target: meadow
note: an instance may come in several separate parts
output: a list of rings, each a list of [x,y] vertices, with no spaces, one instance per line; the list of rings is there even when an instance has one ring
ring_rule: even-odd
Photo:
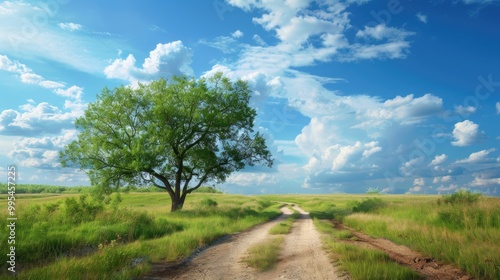
[[[469,275],[479,279],[500,279],[500,198],[490,197],[479,197],[470,201],[439,196],[393,195],[281,195],[249,196],[214,193],[194,193],[189,196],[182,211],[171,213],[169,197],[163,193],[146,191],[140,192],[116,193],[104,202],[96,202],[85,189],[75,193],[62,191],[58,193],[43,192],[34,194],[22,193],[16,195],[16,212],[18,219],[16,233],[17,279],[66,279],[69,274],[70,279],[133,279],[151,271],[151,263],[168,262],[179,262],[197,250],[226,235],[241,231],[279,216],[279,208],[284,201],[298,204],[314,218],[316,226],[323,234],[324,246],[331,254],[335,263],[350,274],[353,279],[369,279],[369,275],[388,275],[382,279],[402,279],[419,279],[418,275],[404,267],[391,261],[383,253],[352,247],[340,241],[353,237],[333,227],[332,218],[350,227],[375,237],[383,237],[431,256],[440,261],[453,264],[466,271]],[[8,277],[7,265],[5,259],[1,264],[0,278]],[[285,223],[273,230],[286,232],[291,229]],[[0,252],[7,252],[8,244],[4,240],[0,245]],[[0,205],[7,209],[7,201],[5,196],[0,196]],[[7,212],[2,210],[0,218],[6,222]],[[3,241],[7,232],[4,227],[1,231]]]

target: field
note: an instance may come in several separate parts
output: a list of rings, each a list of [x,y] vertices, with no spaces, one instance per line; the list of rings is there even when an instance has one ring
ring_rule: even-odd
[[[219,238],[248,229],[277,217],[281,214],[279,209],[283,202],[294,203],[309,212],[317,227],[322,233],[324,249],[329,253],[332,263],[354,279],[370,279],[370,275],[386,275],[381,279],[417,279],[421,276],[408,267],[394,261],[383,252],[356,246],[355,237],[347,230],[336,227],[337,222],[355,231],[362,232],[375,238],[384,238],[408,247],[436,260],[440,263],[453,265],[476,279],[500,279],[500,198],[478,197],[470,201],[466,199],[436,196],[382,195],[308,195],[247,196],[210,193],[195,193],[189,196],[182,211],[169,214],[170,202],[166,194],[155,192],[135,192],[115,194],[105,203],[97,203],[88,193],[62,193],[17,194],[16,199],[16,268],[18,279],[65,279],[69,274],[71,279],[132,279],[148,274],[154,264],[163,263],[180,263],[198,249],[208,246]],[[0,251],[9,253],[6,238],[8,228],[2,226]],[[1,278],[8,277],[6,254],[2,253]],[[0,203],[7,209],[6,196],[1,196]],[[1,211],[1,218],[7,222],[7,211]],[[283,230],[284,234],[295,229],[288,226]]]

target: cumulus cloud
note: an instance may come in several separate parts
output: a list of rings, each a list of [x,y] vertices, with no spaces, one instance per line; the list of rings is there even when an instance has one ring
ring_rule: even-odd
[[[59,151],[63,149],[65,145],[66,145],[77,137],[77,131],[73,129],[63,130],[59,136],[35,138],[29,137],[24,138],[14,144],[14,149],[7,155],[22,166],[27,167],[33,167],[41,169],[55,169],[60,167],[59,158]]]
[[[485,133],[479,130],[479,127],[480,126],[469,120],[464,120],[466,121],[459,122],[455,124],[454,129],[452,133],[455,140],[451,142],[452,145],[457,146],[469,146],[477,143],[485,137]]]
[[[477,108],[472,106],[469,106],[465,107],[461,105],[454,107],[456,113],[462,116],[467,116],[476,112]]]
[[[445,162],[447,158],[448,157],[444,154],[440,154],[442,155],[436,155],[434,159],[433,159],[429,165],[434,166],[440,165],[441,164]]]
[[[67,107],[63,110],[46,102],[42,102],[38,104],[29,103],[21,106],[19,111],[11,109],[4,110],[0,114],[0,135],[31,136],[35,136],[45,134],[58,134],[63,130],[73,128],[73,121],[83,113],[85,105],[78,102],[73,103],[67,102]]]
[[[137,82],[147,82],[162,77],[168,77],[174,75],[181,75],[183,74],[192,75],[192,70],[189,66],[192,60],[192,50],[184,46],[181,41],[174,41],[174,42],[163,44],[158,44],[154,50],[150,52],[149,57],[145,59],[141,69],[137,67],[135,57],[130,53],[126,59],[117,59],[105,68],[104,73],[109,78],[114,78],[126,80],[133,84],[137,84]]]
[[[238,30],[237,30],[230,35],[234,38],[241,38],[244,34],[242,31]]]
[[[456,161],[455,163],[469,163],[467,164],[478,163],[491,162],[495,160],[487,157],[488,155],[497,150],[494,148],[491,149],[487,150],[482,150],[478,152],[473,153],[472,152],[468,158]]]

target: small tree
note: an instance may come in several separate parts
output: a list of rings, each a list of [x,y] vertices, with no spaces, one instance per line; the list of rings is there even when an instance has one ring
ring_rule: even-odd
[[[89,105],[83,116],[76,120],[75,125],[80,131],[78,138],[65,147],[60,154],[60,160],[63,166],[78,167],[86,171],[92,183],[103,193],[108,194],[118,187],[135,184],[151,184],[166,191],[172,200],[171,211],[182,209],[186,196],[208,181],[223,182],[232,172],[242,169],[246,165],[260,163],[271,167],[273,162],[264,138],[253,130],[256,111],[248,105],[251,93],[246,82],[239,80],[233,83],[218,73],[211,78],[195,80],[184,77],[174,77],[168,82],[162,79],[144,85],[140,84],[137,89],[123,86],[112,90],[105,88],[95,102]]]

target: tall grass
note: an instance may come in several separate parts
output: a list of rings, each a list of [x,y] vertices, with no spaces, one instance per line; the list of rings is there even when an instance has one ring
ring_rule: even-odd
[[[198,248],[208,245],[221,236],[237,232],[275,217],[280,214],[279,205],[266,199],[216,194],[192,194],[181,212],[168,213],[169,203],[168,196],[160,193],[130,193],[121,195],[119,206],[114,206],[112,201],[107,205],[101,205],[87,197],[81,198],[72,196],[52,197],[45,198],[43,203],[28,203],[35,198],[19,199],[19,204],[24,205],[18,212],[18,221],[23,223],[23,227],[17,230],[16,253],[19,257],[17,279],[133,279],[150,270],[150,263],[163,261],[174,262],[187,257]],[[5,276],[7,269],[3,268],[0,277]],[[7,250],[2,246],[1,251]],[[261,205],[270,205],[265,208]]]
[[[388,207],[382,208],[376,213],[358,213],[346,216],[344,220],[347,225],[374,236],[388,238],[398,243],[406,245],[428,255],[432,256],[438,260],[454,264],[461,268],[474,277],[481,279],[498,279],[500,275],[500,218],[500,199],[483,197],[475,201],[456,199],[451,203],[436,203],[436,198],[432,197],[425,201],[408,201],[404,203],[390,203]]]
[[[335,229],[330,221],[326,220],[321,220],[314,218],[314,223],[318,230],[324,234],[322,240],[324,245],[335,255],[340,268],[348,272],[353,280],[360,279],[421,279],[422,277],[417,273],[406,267],[400,265],[392,261],[388,255],[382,252],[357,246],[343,242],[341,240],[349,240],[354,237],[350,231]]]

